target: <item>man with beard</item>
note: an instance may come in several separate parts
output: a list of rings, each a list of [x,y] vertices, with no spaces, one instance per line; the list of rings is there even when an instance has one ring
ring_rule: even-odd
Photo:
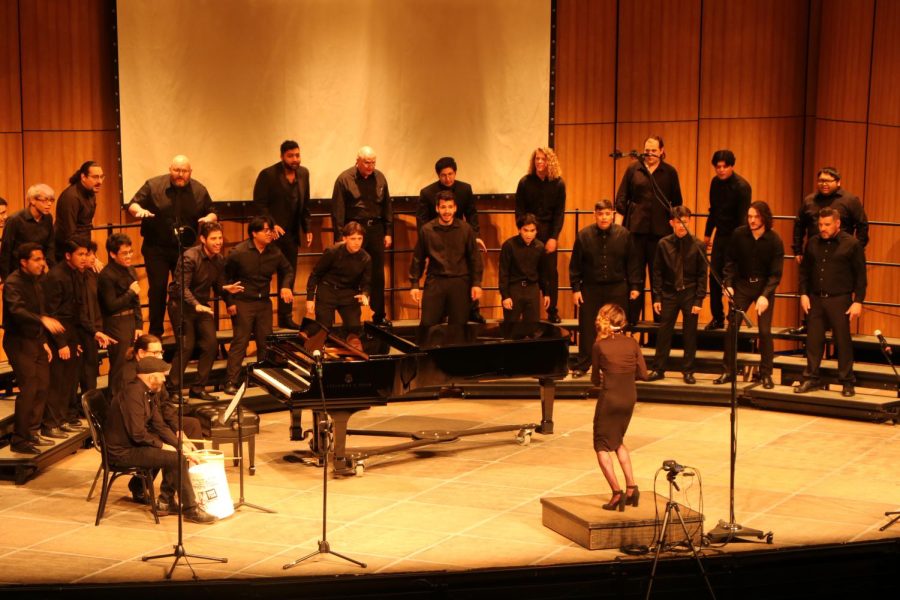
[[[135,195],[127,207],[130,214],[141,220],[141,235],[144,239],[141,251],[144,260],[148,282],[149,333],[162,337],[169,274],[174,271],[179,255],[179,246],[175,231],[176,227],[183,227],[182,241],[185,248],[194,243],[199,225],[204,222],[215,222],[217,218],[212,201],[205,186],[191,177],[192,171],[189,159],[182,155],[176,155],[172,160],[168,173],[147,180]]]
[[[298,251],[303,239],[308,247],[313,240],[309,222],[310,216],[308,205],[310,193],[309,170],[301,165],[301,156],[299,144],[292,140],[286,140],[280,145],[281,160],[260,172],[254,185],[253,198],[256,213],[270,216],[275,224],[273,236],[275,245],[280,249],[290,264],[296,267]],[[278,326],[283,328],[300,329],[293,319],[293,305],[286,303],[279,299],[278,308]],[[293,290],[294,281],[288,283]]]
[[[96,195],[102,187],[105,177],[102,169],[95,161],[86,161],[79,168],[68,180],[70,185],[64,189],[57,200],[55,236],[56,256],[57,263],[65,260],[65,245],[71,239],[86,247],[91,238],[93,219],[96,209]]]

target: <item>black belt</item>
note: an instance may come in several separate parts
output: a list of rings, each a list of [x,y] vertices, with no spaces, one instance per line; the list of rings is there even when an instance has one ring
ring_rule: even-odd
[[[264,293],[250,294],[245,292],[237,296],[233,296],[235,300],[248,301],[252,301],[265,300],[269,299],[269,293],[268,291]]]
[[[373,218],[371,219],[348,219],[348,223],[351,220],[355,221],[361,225],[366,226],[364,227],[369,227],[375,224],[382,222],[382,219],[378,218]]]
[[[842,296],[846,296],[850,294],[850,292],[842,293],[817,292],[814,292],[813,295],[823,298],[826,298]]]
[[[119,312],[108,316],[111,318],[113,317],[134,316],[134,314],[133,309],[127,309],[129,310],[121,311]]]
[[[539,283],[526,280],[523,280],[518,283],[523,287],[527,287],[532,285],[536,285]]]
[[[747,280],[750,283],[756,283],[760,282],[762,278],[758,276],[754,277],[748,277]]]

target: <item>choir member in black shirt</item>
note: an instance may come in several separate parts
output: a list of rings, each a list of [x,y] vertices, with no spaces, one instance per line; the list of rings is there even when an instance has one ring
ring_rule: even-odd
[[[517,220],[528,213],[534,214],[538,221],[538,230],[537,239],[544,244],[545,255],[542,268],[548,283],[547,295],[551,298],[547,310],[547,317],[550,322],[558,324],[561,320],[558,310],[558,268],[557,255],[558,239],[564,222],[566,198],[566,189],[558,159],[552,148],[542,147],[534,150],[529,163],[528,172],[518,183],[515,200],[515,215]]]
[[[101,189],[105,176],[101,167],[95,161],[86,161],[80,167],[69,179],[69,186],[64,189],[57,199],[55,236],[56,258],[57,262],[65,261],[65,255],[64,245],[70,240],[74,240],[86,247],[91,238],[93,219],[96,209],[96,195]]]
[[[226,303],[233,322],[233,339],[229,350],[226,370],[227,380],[224,391],[229,394],[235,394],[239,386],[241,367],[252,334],[256,343],[258,361],[265,358],[267,337],[272,333],[272,305],[269,297],[272,278],[276,273],[280,299],[287,303],[293,303],[293,292],[288,283],[293,280],[294,269],[278,248],[272,245],[274,228],[272,217],[260,215],[252,218],[248,225],[248,239],[236,245],[228,255],[225,266],[225,278],[229,285],[239,284],[243,291],[225,294]]]
[[[842,230],[856,237],[864,250],[869,240],[868,233],[869,223],[862,202],[857,196],[841,188],[841,176],[835,167],[824,167],[817,172],[817,192],[809,195],[804,198],[794,224],[792,249],[798,264],[802,262],[804,245],[804,238],[808,240],[819,233],[818,225],[819,211],[826,206],[838,210]]]
[[[199,244],[186,250],[177,263],[175,273],[169,287],[169,314],[177,344],[172,369],[167,380],[167,389],[180,391],[179,386],[186,363],[190,360],[196,344],[200,351],[196,379],[190,388],[189,397],[212,401],[218,399],[205,391],[217,351],[216,325],[214,321],[214,311],[209,305],[211,298],[223,297],[225,291],[236,294],[244,290],[239,281],[225,286],[225,260],[221,252],[223,244],[223,228],[219,222],[201,223],[199,235]],[[182,279],[184,284],[184,310],[182,331],[181,299]]]
[[[782,278],[784,254],[784,245],[779,235],[772,229],[773,219],[770,207],[764,201],[754,201],[747,212],[747,224],[736,228],[730,237],[723,277],[724,284],[734,299],[735,308],[744,312],[755,302],[759,334],[760,364],[759,370],[760,380],[765,390],[775,387],[772,378],[774,354],[774,344],[772,334],[772,323],[776,289]],[[712,383],[719,384],[731,382],[734,377],[734,337],[742,322],[731,312],[724,347],[724,373]]]
[[[436,196],[438,192],[446,190],[453,192],[457,205],[457,212],[455,217],[466,221],[474,231],[477,243],[482,252],[486,252],[486,245],[480,237],[480,232],[477,209],[474,195],[470,184],[457,180],[457,162],[451,157],[442,157],[436,161],[435,170],[438,176],[438,180],[421,190],[416,214],[417,232],[428,222],[437,218],[436,205]],[[469,319],[475,322],[484,323],[485,319],[480,313],[478,301],[472,301]]]
[[[652,276],[657,244],[661,238],[672,233],[669,208],[658,198],[651,181],[651,177],[672,207],[682,205],[683,201],[677,170],[665,161],[664,142],[660,136],[651,136],[644,141],[643,161],[634,162],[625,171],[616,194],[616,223],[623,225],[631,232],[642,275],[642,289],[645,268]],[[629,303],[628,322],[637,323],[645,307],[643,288],[640,295]],[[660,317],[654,313],[654,321]]]
[[[99,246],[92,240],[88,240],[88,254],[85,267],[82,272],[85,296],[84,305],[95,331],[102,331],[103,325],[98,293],[98,273],[95,269],[95,265],[100,264],[96,253]],[[79,375],[79,388],[81,394],[97,388],[97,379],[99,375],[99,346],[93,336],[84,333],[80,342],[82,350],[81,369]]]
[[[312,233],[310,229],[310,213],[309,209],[310,195],[309,170],[301,165],[301,154],[299,144],[292,140],[286,140],[280,146],[281,160],[260,172],[254,185],[253,198],[256,214],[269,215],[275,224],[273,235],[275,246],[280,249],[290,263],[296,267],[298,251],[304,239],[308,247],[312,242]],[[278,308],[278,326],[284,328],[299,329],[293,318],[293,306],[285,303],[279,299]],[[294,284],[292,280],[289,285],[293,289]]]
[[[160,358],[148,355],[137,362],[137,377],[129,381],[121,392],[114,395],[105,424],[105,434],[107,449],[112,460],[120,465],[163,469],[163,476],[157,499],[157,511],[161,516],[178,512],[174,502],[177,489],[185,520],[197,523],[213,523],[216,519],[198,507],[188,472],[188,459],[184,459],[179,466],[177,447],[181,442],[184,453],[196,450],[190,440],[180,437],[167,425],[159,411],[159,394],[164,393],[164,384],[169,365]],[[179,468],[181,472],[181,487],[178,491]]]
[[[36,243],[42,248],[47,266],[55,265],[55,245],[53,219],[51,211],[56,196],[52,188],[45,184],[35,184],[26,191],[26,208],[11,215],[6,223],[0,245],[0,280],[5,280],[9,273],[17,269],[16,250],[19,245],[30,242]]]
[[[184,233],[180,236],[185,248],[194,244],[200,223],[217,221],[212,201],[205,186],[191,177],[192,171],[189,159],[185,155],[174,156],[168,173],[147,180],[135,195],[127,207],[130,214],[141,220],[141,235],[144,239],[141,250],[145,265],[149,287],[148,294],[149,332],[162,337],[166,303],[166,296],[169,274],[174,272],[179,256],[179,247],[175,232],[176,227],[183,227]]]
[[[79,416],[80,406],[76,396],[82,359],[81,344],[86,337],[103,348],[115,341],[101,331],[96,330],[85,305],[86,298],[83,272],[87,265],[88,251],[83,238],[70,240],[62,243],[63,261],[57,263],[41,281],[47,314],[57,319],[65,328],[64,332],[50,336],[49,342],[53,355],[50,365],[50,388],[42,422],[41,435],[51,438],[66,439],[67,433],[83,431]]]
[[[481,285],[483,270],[482,258],[476,244],[474,232],[468,224],[455,217],[456,205],[452,192],[442,191],[437,194],[437,207],[438,217],[425,225],[420,232],[409,271],[412,299],[422,307],[418,338],[420,345],[427,342],[430,328],[446,319],[451,327],[451,336],[462,329],[467,321],[470,301],[479,299],[482,292]],[[420,288],[420,279],[426,267],[426,258],[428,262],[424,293]]]
[[[392,246],[392,229],[393,221],[390,192],[384,174],[375,168],[376,162],[376,152],[370,147],[364,145],[358,152],[355,166],[341,173],[335,182],[331,208],[335,242],[340,242],[343,225],[354,220],[365,228],[364,248],[372,260],[372,274],[370,303],[373,310],[373,322],[377,325],[389,326],[391,322],[386,319],[384,290],[385,286],[384,269],[384,251]]]
[[[517,220],[518,234],[506,240],[501,247],[499,263],[499,291],[502,299],[504,337],[510,337],[521,320],[521,331],[528,334],[539,321],[541,305],[545,310],[549,305],[550,300],[547,290],[548,285],[542,271],[544,251],[544,244],[537,238],[537,218],[532,213],[527,213]]]
[[[46,266],[43,250],[39,244],[25,241],[16,251],[19,267],[6,278],[3,294],[3,348],[12,367],[19,392],[16,396],[14,414],[14,427],[11,442],[11,451],[26,454],[41,454],[40,447],[54,445],[53,441],[38,435],[49,385],[49,364],[52,354],[47,342],[46,332],[56,335],[64,332],[64,326],[46,313],[43,292],[39,283]]]
[[[820,388],[819,369],[825,347],[825,330],[831,328],[838,358],[839,380],[842,384],[842,396],[849,397],[854,395],[853,350],[849,320],[861,315],[867,284],[865,254],[861,242],[842,229],[839,210],[832,206],[819,210],[818,225],[819,233],[808,241],[800,268],[800,280],[801,306],[807,315],[807,367],[804,371],[804,380],[794,392],[805,393]]]
[[[0,229],[5,228],[8,217],[8,201],[4,198],[0,197]]]
[[[711,250],[710,265],[715,274],[722,278],[730,238],[734,230],[745,222],[752,198],[752,189],[748,181],[734,171],[736,159],[734,153],[730,150],[724,149],[715,151],[711,161],[716,174],[711,180],[709,195],[709,216],[706,223],[704,239],[707,249]],[[706,330],[720,329],[724,327],[724,308],[722,300],[723,295],[719,282],[711,273],[709,279],[710,301],[712,321],[706,326]],[[714,232],[716,236],[711,240]]]
[[[103,330],[117,342],[109,347],[108,356],[109,360],[108,387],[114,394],[122,388],[122,371],[128,349],[133,341],[142,333],[143,322],[140,304],[140,287],[135,269],[131,265],[134,253],[131,240],[126,234],[116,233],[107,238],[106,247],[110,260],[98,277],[98,295],[103,322]]]
[[[629,231],[622,226],[614,223],[615,215],[612,201],[605,199],[596,202],[594,209],[595,223],[582,228],[576,237],[569,266],[570,281],[573,291],[573,302],[579,310],[579,353],[573,368],[577,376],[583,375],[591,367],[592,351],[597,334],[596,321],[598,310],[606,304],[615,304],[625,310],[629,300],[638,297],[642,283],[641,265],[638,261]]]
[[[674,329],[679,311],[682,316],[683,362],[681,367],[684,382],[688,384],[697,383],[693,374],[697,343],[697,326],[698,318],[706,292],[707,274],[707,263],[704,255],[705,247],[688,232],[691,210],[684,206],[678,206],[673,209],[673,218],[669,221],[674,233],[661,239],[657,246],[651,281],[651,287],[654,312],[660,315],[660,324],[654,361],[654,370],[649,377],[650,381],[664,378],[666,364],[669,356]]]
[[[342,231],[342,242],[325,249],[310,275],[307,282],[307,298],[306,307],[307,313],[313,315],[317,322],[329,329],[334,325],[334,314],[336,310],[340,314],[346,338],[358,340],[361,333],[361,306],[368,306],[371,286],[372,259],[363,248],[364,228],[353,220],[345,225]]]

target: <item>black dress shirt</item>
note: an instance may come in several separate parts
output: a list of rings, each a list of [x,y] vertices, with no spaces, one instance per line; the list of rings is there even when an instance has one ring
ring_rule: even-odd
[[[541,290],[546,293],[549,286],[541,270],[541,260],[544,253],[544,244],[535,237],[530,244],[526,244],[519,234],[506,240],[502,245],[499,262],[499,291],[502,299],[511,298],[511,288],[524,283],[531,284],[539,284]]]
[[[252,239],[247,239],[236,245],[228,255],[225,265],[225,278],[229,284],[240,282],[245,290],[238,294],[225,294],[226,304],[231,305],[234,299],[245,300],[254,300],[267,299],[269,295],[272,276],[277,273],[279,289],[289,288],[294,276],[294,269],[278,248],[270,242],[261,253],[256,247]]]
[[[851,193],[839,188],[833,193],[827,196],[817,193],[808,195],[804,199],[794,223],[792,250],[796,256],[803,252],[803,244],[804,236],[809,240],[818,233],[818,214],[821,208],[831,207],[839,211],[841,222],[841,229],[857,238],[863,248],[869,243],[868,232],[869,225],[863,205],[859,198]]]
[[[5,281],[3,292],[3,327],[7,336],[14,336],[30,339],[35,339],[41,343],[46,342],[46,336],[44,327],[40,320],[46,313],[43,291],[38,278],[18,269],[9,274]]]
[[[865,254],[861,244],[856,238],[844,231],[840,231],[837,236],[825,240],[819,235],[814,236],[808,241],[800,268],[799,290],[802,295],[827,295],[832,296],[852,294],[855,302],[863,302],[865,298],[867,282]]]
[[[60,195],[56,204],[56,217],[55,240],[58,249],[63,248],[65,242],[75,239],[86,246],[90,241],[96,207],[96,195],[79,182],[67,187]]]
[[[449,187],[443,186],[439,180],[420,190],[419,204],[416,215],[417,229],[421,229],[426,223],[438,217],[436,206],[436,198],[438,193],[442,191],[450,191],[454,194],[456,206],[455,217],[466,221],[472,228],[478,238],[480,234],[478,215],[474,195],[470,184],[457,180]]]
[[[772,298],[782,278],[784,257],[784,243],[776,231],[766,230],[757,240],[748,226],[744,225],[734,230],[726,252],[726,262],[723,273],[723,280],[726,287],[734,287],[737,279],[754,285],[765,282],[760,295]]]
[[[162,448],[164,442],[176,448],[178,443],[176,434],[168,427],[158,409],[159,403],[155,397],[158,393],[152,392],[141,379],[133,379],[125,383],[121,393],[114,396],[105,422],[105,438],[108,451],[112,457],[123,457],[132,448],[145,446],[147,447]]]
[[[607,230],[602,230],[596,223],[580,229],[576,238],[569,265],[570,282],[574,293],[583,290],[584,285],[607,284],[626,282],[631,290],[640,290],[643,284],[643,275],[634,251],[632,239],[628,229],[612,223]]]
[[[551,179],[543,179],[533,174],[528,174],[521,178],[517,187],[515,199],[515,215],[517,220],[529,213],[534,214],[539,222],[538,231],[538,238],[545,243],[547,239],[558,239],[564,222],[566,199],[566,188],[563,178]]]
[[[199,231],[198,219],[215,212],[212,200],[205,186],[192,178],[188,184],[182,187],[172,186],[170,174],[165,174],[147,180],[135,195],[129,204],[137,204],[142,208],[151,212],[155,216],[142,218],[140,231],[146,245],[167,248],[177,247],[174,229],[177,224],[191,228],[194,232]],[[184,236],[186,245],[191,245],[197,240],[196,233]]]
[[[41,280],[47,314],[59,320],[66,329],[63,333],[51,335],[57,349],[67,345],[73,347],[80,342],[82,333],[93,336],[96,331],[94,323],[90,319],[85,301],[85,280],[82,272],[73,268],[66,262],[59,262]]]
[[[468,224],[454,218],[450,225],[442,225],[437,218],[429,222],[422,228],[414,250],[413,259],[408,273],[412,288],[419,288],[419,281],[425,267],[425,260],[428,259],[427,277],[426,282],[435,277],[468,277],[472,287],[480,287],[483,273],[483,262],[476,245],[474,232]]]
[[[385,231],[390,232],[392,224],[392,214],[391,199],[386,179],[383,173],[377,169],[366,179],[360,173],[355,165],[339,175],[335,182],[332,199],[331,213],[336,242],[342,238],[341,230],[347,222],[356,221],[366,227],[368,221],[379,221],[384,224]]]
[[[711,181],[709,195],[710,204],[709,213],[705,229],[705,236],[710,237],[715,229],[716,235],[721,236],[731,235],[734,230],[746,222],[748,212],[752,199],[752,189],[749,183],[741,176],[733,172],[732,176],[724,180],[714,176]]]
[[[137,280],[137,275],[133,267],[124,267],[115,262],[111,261],[103,268],[98,277],[98,295],[102,314],[106,317],[117,315],[125,311],[129,311],[134,315],[135,325],[135,330],[141,329],[143,324],[139,296],[130,289],[131,284]]]
[[[181,282],[183,276],[185,288],[184,301],[187,306],[196,307],[199,303],[207,307],[213,291],[216,296],[222,297],[223,293],[225,260],[221,254],[216,254],[210,258],[201,244],[187,249],[177,263],[174,276],[168,287],[169,300],[177,303],[180,299]]]
[[[372,265],[370,256],[362,247],[355,253],[350,253],[346,248],[346,244],[342,242],[325,249],[310,275],[307,284],[307,297],[313,299],[318,285],[324,284],[336,289],[351,289],[359,291],[366,296],[370,296]]]
[[[624,219],[622,224],[634,234],[649,234],[660,237],[673,233],[669,223],[670,217],[669,212],[656,197],[647,169],[640,162],[635,162],[626,169],[617,191],[615,205],[616,212],[623,215]],[[673,207],[684,204],[676,168],[661,160],[652,175],[657,185]]]
[[[652,274],[652,293],[654,302],[660,302],[663,295],[672,295],[684,290],[695,289],[695,306],[701,306],[706,293],[707,281],[707,264],[704,258],[705,246],[695,238],[689,235],[680,238],[674,233],[661,239],[658,244]],[[679,269],[681,273],[681,281],[679,286]]]
[[[0,247],[0,278],[4,279],[12,272],[18,269],[19,264],[15,254],[19,245],[29,242],[38,243],[42,248],[48,265],[52,266],[55,262],[55,245],[53,219],[51,215],[43,215],[39,221],[35,219],[29,207],[15,213],[9,217],[5,226]]]
[[[296,172],[294,183],[289,182],[286,176],[283,162],[279,162],[261,171],[255,182],[253,193],[254,208],[258,214],[271,216],[275,224],[281,227],[291,237],[298,241],[302,241],[304,232],[310,232],[310,216],[309,205],[310,195],[309,170],[301,165]]]

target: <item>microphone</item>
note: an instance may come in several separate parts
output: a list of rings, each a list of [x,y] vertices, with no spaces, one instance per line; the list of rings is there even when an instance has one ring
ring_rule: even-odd
[[[319,365],[322,363],[322,355],[321,351],[317,349],[318,350],[314,350],[313,354],[313,358],[316,364]]]
[[[610,157],[616,160],[623,158],[626,154],[622,152],[622,151],[618,149],[614,149],[614,151],[608,155]]]
[[[892,349],[883,335],[881,331],[876,329],[874,332],[875,337],[877,338],[883,349],[886,354],[892,354]]]

